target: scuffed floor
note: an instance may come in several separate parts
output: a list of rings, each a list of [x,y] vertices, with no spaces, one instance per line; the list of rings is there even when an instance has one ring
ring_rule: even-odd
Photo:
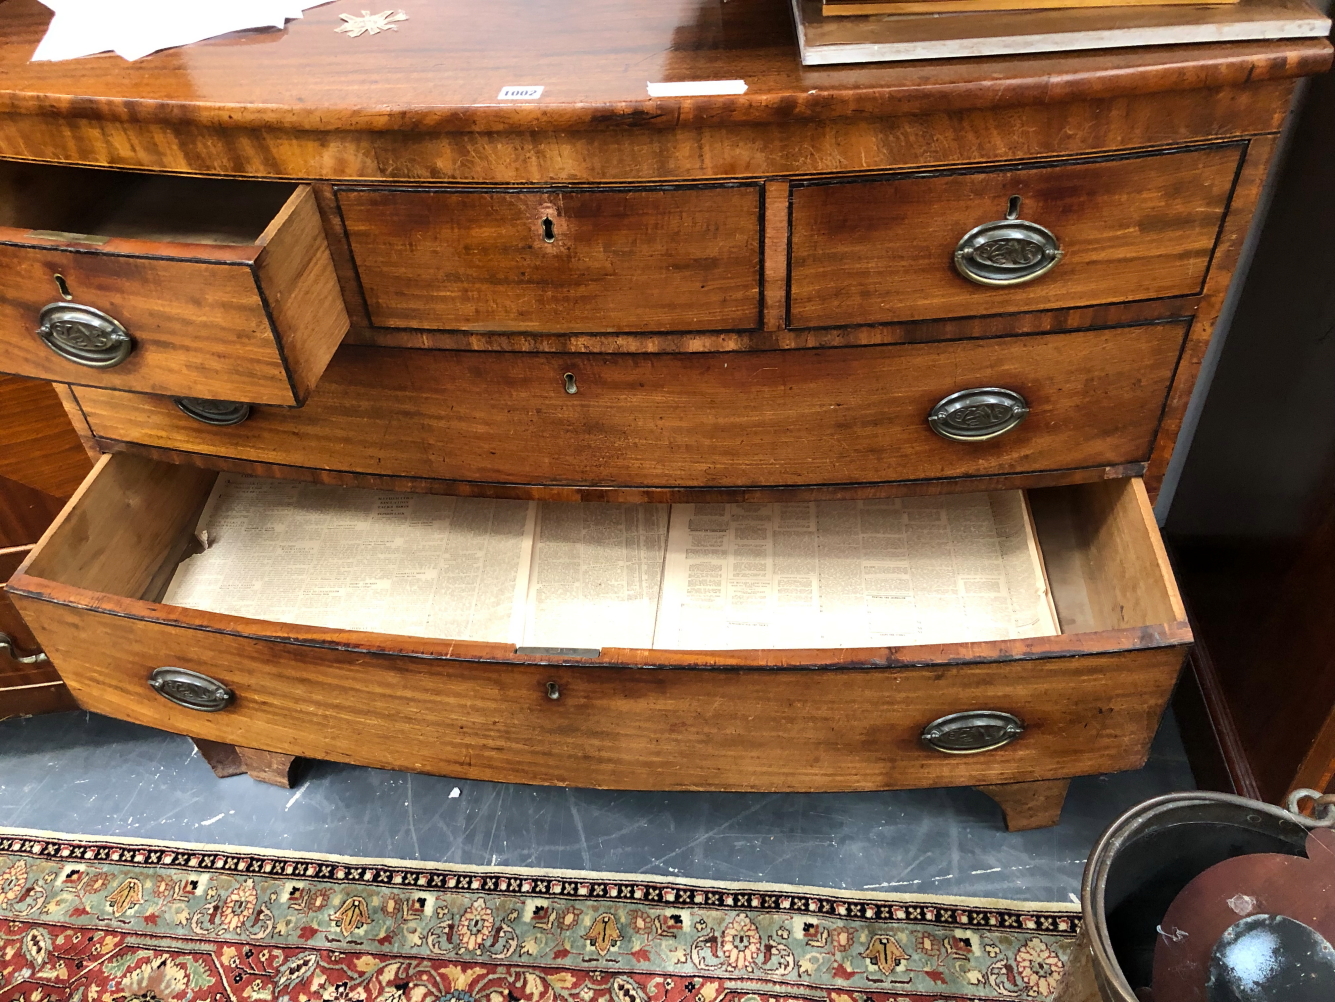
[[[1123,810],[1151,796],[1195,787],[1172,718],[1161,729],[1148,767],[1137,771],[1074,781],[1060,827],[1007,835],[999,809],[984,795],[967,789],[849,794],[759,794],[604,792],[462,781],[319,762],[309,764],[297,789],[288,791],[257,783],[244,776],[218,781],[186,738],[81,712],[0,721],[0,826],[472,864],[652,873],[732,881],[761,881],[913,893],[1066,901],[1077,895],[1084,860],[1101,831]]]

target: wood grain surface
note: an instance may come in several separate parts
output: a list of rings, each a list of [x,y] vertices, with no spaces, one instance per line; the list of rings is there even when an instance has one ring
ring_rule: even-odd
[[[1120,52],[918,63],[907,66],[801,68],[786,0],[594,0],[574,6],[555,0],[509,0],[483,5],[447,0],[416,11],[397,31],[353,40],[334,31],[339,11],[321,6],[281,31],[243,33],[158,53],[129,65],[112,55],[48,64],[28,61],[51,16],[37,0],[7,0],[5,36],[0,41],[0,149],[17,158],[192,172],[315,179],[465,180],[503,183],[770,175],[1068,154],[1274,131],[1294,78],[1329,66],[1331,48],[1323,39],[1156,47]],[[645,81],[747,80],[745,95],[651,99]],[[517,81],[543,84],[539,101],[499,101],[498,90]]]
[[[40,213],[24,212],[22,226],[0,227],[0,265],[8,276],[0,293],[0,369],[42,379],[152,393],[292,405],[303,399],[347,330],[347,320],[314,199],[309,189],[260,185],[271,202],[277,193],[280,208],[271,225],[247,244],[218,238],[215,227],[194,235],[166,220],[135,218],[129,227],[123,217],[103,220],[95,215],[74,220],[79,232],[45,236]],[[34,333],[43,306],[65,301],[55,276],[60,274],[74,303],[106,312],[126,327],[135,343],[134,351],[119,365],[101,370],[61,358]],[[153,190],[135,195],[151,200]]]
[[[243,424],[218,429],[193,420],[160,398],[80,388],[74,393],[98,438],[252,461],[348,472],[531,487],[750,487],[878,483],[1107,466],[1146,460],[1186,325],[1168,323],[1143,327],[985,340],[824,350],[673,355],[564,355],[423,351],[345,347],[337,355],[310,400],[301,410],[259,409]],[[959,389],[1004,386],[1024,394],[1032,411],[1018,428],[989,442],[947,442],[931,431],[925,417],[936,402]],[[578,393],[565,392],[565,373],[574,377]]]
[[[1246,144],[1241,143],[1199,150],[1088,163],[835,183],[795,184],[791,196],[792,225],[789,323],[795,327],[911,320],[1068,307],[1090,303],[1199,294]],[[998,288],[975,284],[958,273],[952,257],[961,238],[981,224],[1004,219],[1012,199],[1019,197],[1018,218],[1044,226],[1055,236],[1065,255],[1047,274],[1024,284]]]
[[[1221,230],[1196,320],[1192,325],[1165,409],[1145,479],[1152,496],[1157,495],[1172,456],[1188,405],[1218,318],[1221,312],[1254,217],[1260,195],[1275,154],[1277,140],[1273,137],[1260,137],[1251,141],[1234,190],[1231,208]]]
[[[372,322],[378,326],[516,331],[649,331],[743,329],[759,327],[761,188],[755,185],[645,190],[473,190],[335,189]]]
[[[50,661],[24,665],[0,650],[0,718],[60,711],[77,708],[74,699]],[[12,602],[5,588],[5,582],[30,552],[30,546],[0,548],[0,632],[8,636],[21,656],[29,656],[41,650],[38,642]]]
[[[92,465],[53,388],[47,383],[0,375],[0,475],[63,501],[73,494],[89,471]],[[21,542],[35,542],[40,532]]]
[[[1140,765],[1191,636],[1177,615],[1171,578],[1156,558],[1158,536],[1137,480],[1112,481],[1059,490],[1035,514],[1046,562],[1058,569],[1063,635],[1018,641],[861,650],[680,652],[606,649],[589,662],[520,656],[511,645],[387,636],[263,622],[162,605],[140,598],[180,556],[178,538],[193,525],[213,476],[133,456],[108,456],[10,586],[24,614],[85,707],[210,740],[276,752],[475,778],[622,788],[777,790],[866,789],[1031,781]],[[953,711],[1000,708],[1025,720],[1025,735],[1009,747],[979,756],[946,756],[923,747],[917,737],[926,724]],[[147,686],[147,674],[159,664],[198,669],[234,689],[236,701],[222,713],[202,714],[166,702]],[[1106,563],[1090,553],[1111,523],[1122,536],[1123,560]],[[710,733],[710,755],[681,756],[670,753],[681,733]],[[1148,596],[1117,608],[1099,598],[1110,593]],[[546,683],[555,681],[562,697],[550,700]],[[1070,531],[1052,529],[1056,510]],[[1078,610],[1069,625],[1062,608]]]

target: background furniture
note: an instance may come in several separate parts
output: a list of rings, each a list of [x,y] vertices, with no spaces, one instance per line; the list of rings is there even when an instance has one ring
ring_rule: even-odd
[[[1330,789],[1335,772],[1335,336],[1335,250],[1330,241],[1335,228],[1335,87],[1327,76],[1313,79],[1239,305],[1166,523],[1198,640],[1177,704],[1196,776],[1205,785],[1278,804],[1294,788]]]
[[[35,0],[9,0],[0,64],[0,257],[12,278],[0,302],[1,364],[58,383],[69,414],[107,455],[9,588],[82,706],[248,752],[300,755],[466,777],[617,788],[803,790],[979,785],[1005,806],[1012,828],[1055,823],[1069,777],[1142,765],[1192,636],[1150,511],[1297,79],[1330,64],[1324,39],[897,66],[802,69],[781,1],[430,4],[384,37],[336,35],[337,7],[318,8],[285,31],[210,42],[127,65],[101,58],[46,65],[25,62],[49,15]],[[552,652],[261,622],[159,604],[219,469],[361,486],[500,497],[623,502],[816,500],[1004,489],[1028,489],[1063,633],[1053,638],[884,649]],[[747,80],[745,95],[650,99],[650,80]],[[965,395],[952,438],[933,432],[928,415]],[[161,693],[147,683],[164,666],[207,676]],[[543,85],[538,102],[499,101],[504,85]]]
[[[9,578],[87,474],[92,465],[53,389],[44,383],[0,375],[0,578]],[[37,642],[0,585],[0,632],[12,640],[8,651],[0,650],[0,718],[76,708],[75,702],[50,662],[28,660],[41,652]]]

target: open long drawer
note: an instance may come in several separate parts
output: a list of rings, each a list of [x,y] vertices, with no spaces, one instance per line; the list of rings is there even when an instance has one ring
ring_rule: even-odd
[[[1191,637],[1142,483],[1134,478],[1032,490],[1029,499],[1061,629],[1060,635],[1020,640],[878,649],[680,651],[604,649],[594,659],[520,653],[510,644],[425,639],[259,621],[152,602],[181,561],[217,473],[124,454],[106,455],[9,585],[10,593],[81,705],[90,710],[215,741],[289,754],[469,778],[624,789],[861,790],[1030,782],[1139,767],[1144,761]],[[218,712],[199,712],[165,699],[149,683],[150,673],[165,666],[203,673],[232,692],[232,700]]]

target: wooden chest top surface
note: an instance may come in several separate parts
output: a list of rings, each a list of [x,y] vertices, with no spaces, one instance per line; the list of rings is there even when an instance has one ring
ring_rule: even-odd
[[[1328,42],[1310,39],[894,64],[803,68],[785,0],[497,0],[483,4],[460,0],[408,4],[408,18],[393,31],[353,38],[337,32],[340,13],[361,13],[337,2],[313,9],[282,31],[245,32],[164,51],[130,64],[112,53],[57,63],[28,62],[52,15],[36,0],[0,2],[0,113],[123,121],[331,131],[424,129],[441,131],[660,128],[770,122],[1050,103],[1160,91],[1214,88],[1318,72],[1331,61]],[[745,95],[650,99],[647,82],[745,79]],[[499,101],[498,91],[508,85],[544,87],[539,101]]]

